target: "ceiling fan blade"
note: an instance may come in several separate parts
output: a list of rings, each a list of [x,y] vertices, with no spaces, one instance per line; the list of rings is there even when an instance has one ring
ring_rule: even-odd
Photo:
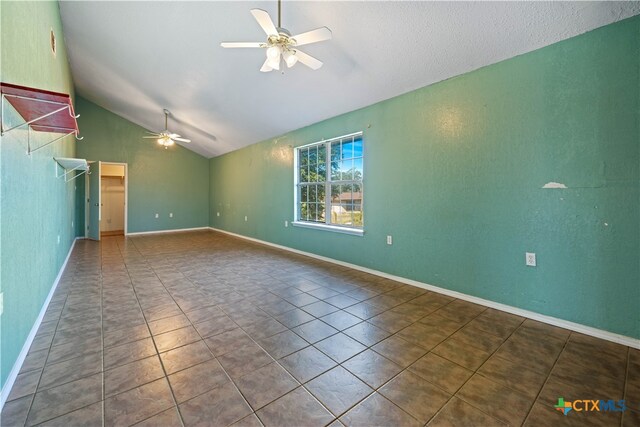
[[[259,48],[264,46],[264,43],[258,42],[222,42],[221,45],[224,48]]]
[[[159,137],[157,136],[143,136],[143,138],[148,139],[156,139]]]
[[[185,138],[177,137],[175,138],[171,138],[174,139],[175,141],[186,142],[184,143],[189,143],[192,141],[190,140]]]
[[[261,72],[269,72],[273,70],[273,69],[269,64],[269,59],[267,58],[264,63],[260,69]]]
[[[296,41],[295,45],[298,46],[314,43],[322,41],[329,40],[332,38],[332,33],[330,29],[326,27],[322,27],[303,33],[291,37]]]
[[[251,9],[252,14],[258,23],[262,28],[268,36],[274,35],[278,35],[278,32],[271,18],[267,12],[261,9]]]
[[[322,67],[323,63],[319,60],[299,50],[296,50],[295,56],[299,59],[297,60],[310,68],[314,70],[316,70]]]
[[[174,133],[172,133],[168,135],[170,138],[175,139],[181,137],[181,135]]]

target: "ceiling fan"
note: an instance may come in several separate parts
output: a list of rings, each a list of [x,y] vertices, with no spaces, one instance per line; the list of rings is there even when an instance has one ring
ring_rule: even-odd
[[[321,61],[297,49],[300,46],[327,40],[331,39],[332,35],[331,30],[326,27],[321,27],[307,32],[292,36],[290,32],[281,26],[281,0],[278,0],[278,26],[276,27],[268,13],[261,9],[251,9],[251,13],[265,32],[267,36],[266,42],[221,42],[222,48],[261,48],[266,49],[266,59],[260,70],[263,72],[269,72],[273,70],[280,70],[281,62],[283,59],[289,69],[299,61],[314,70],[319,69],[323,64]]]
[[[144,136],[143,138],[153,139],[157,139],[158,144],[162,145],[166,149],[170,146],[174,145],[175,141],[190,143],[191,140],[183,138],[179,135],[175,133],[171,133],[168,129],[168,117],[171,113],[165,108],[163,111],[165,115],[165,130],[159,133],[149,132],[150,136]]]

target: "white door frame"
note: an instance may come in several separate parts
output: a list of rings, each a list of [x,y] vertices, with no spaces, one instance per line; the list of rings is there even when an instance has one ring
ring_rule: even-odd
[[[124,166],[124,174],[125,172],[124,181],[125,192],[124,209],[124,235],[126,236],[128,233],[128,174],[128,164],[121,162],[108,162],[102,161],[101,164],[104,165],[115,165]],[[100,208],[102,209],[102,205]],[[101,187],[100,192],[101,194]]]
[[[128,233],[128,164],[120,162],[110,162],[100,161],[101,165],[115,165],[124,166],[124,186],[125,190],[124,211],[124,235],[126,236]],[[85,238],[88,238],[89,213],[87,208],[85,208]],[[89,187],[88,176],[87,178],[85,188],[85,206],[89,197],[89,193],[90,189]],[[102,209],[101,201],[102,197],[101,192],[101,186],[100,184],[99,193],[99,205],[100,218]],[[100,180],[102,177],[100,175]]]

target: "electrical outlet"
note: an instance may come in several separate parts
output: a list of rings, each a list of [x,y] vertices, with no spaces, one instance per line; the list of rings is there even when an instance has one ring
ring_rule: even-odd
[[[393,241],[392,237],[391,235],[387,235],[386,240],[387,245],[392,245]]]
[[[3,313],[3,293],[0,293],[0,317]]]
[[[60,235],[58,235],[57,238],[57,244],[60,244]]]
[[[536,255],[537,254],[533,253],[526,252],[525,255],[526,266],[530,266],[534,267],[537,265],[536,262]]]
[[[217,212],[217,217],[220,217],[220,212]]]
[[[284,222],[284,226],[287,227],[288,227],[288,222],[286,219]]]
[[[159,218],[159,214],[157,213],[155,213],[155,218]]]
[[[75,227],[74,226],[74,221],[71,221],[71,228]]]
[[[170,213],[169,216],[171,218],[173,218],[173,213]]]
[[[244,218],[245,223],[246,222],[248,221],[248,217],[246,215]]]

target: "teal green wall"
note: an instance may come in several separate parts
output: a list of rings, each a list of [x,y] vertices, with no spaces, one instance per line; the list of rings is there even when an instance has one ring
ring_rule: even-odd
[[[85,139],[77,144],[78,156],[90,160],[128,163],[128,232],[140,232],[208,226],[209,187],[208,183],[209,165],[207,159],[191,151],[176,145],[167,149],[160,146],[152,139],[142,139],[147,134],[145,129],[78,96],[76,110],[81,116],[78,121]],[[159,218],[155,219],[155,213],[159,213]],[[169,213],[173,213],[173,218],[169,218]]]
[[[56,179],[56,165],[52,157],[72,157],[76,154],[74,137],[69,137],[28,156],[25,130],[19,129],[6,134],[0,140],[0,204],[1,220],[0,290],[4,295],[4,312],[0,318],[0,385],[4,385],[49,292],[76,234],[71,224],[74,219],[74,182],[65,183],[63,179]],[[1,25],[0,40],[1,46],[0,81],[65,93],[74,93],[68,63],[57,2],[11,2],[1,1],[0,5]],[[32,142],[36,145],[44,144],[58,135],[42,133],[32,133]],[[9,105],[5,110],[4,123],[18,123],[19,118]],[[49,34],[52,27],[57,37],[57,56],[53,56],[50,50]]]
[[[640,339],[640,190],[639,68],[640,18],[635,17],[500,63],[373,105],[210,160],[210,224],[214,227],[390,273],[456,291]],[[361,237],[284,226],[284,220],[293,220],[293,194],[292,147],[361,130],[365,133],[365,236]],[[537,252],[538,268],[525,267],[525,251]],[[551,181],[565,184],[569,189],[541,189]],[[393,235],[393,246],[385,245],[385,235]]]

